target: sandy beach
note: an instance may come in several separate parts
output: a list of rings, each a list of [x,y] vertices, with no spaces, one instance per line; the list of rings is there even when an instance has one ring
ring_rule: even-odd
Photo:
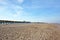
[[[60,25],[56,24],[39,24],[35,23],[37,24],[31,23],[24,24],[26,23],[22,24],[0,24],[0,40],[60,40]]]

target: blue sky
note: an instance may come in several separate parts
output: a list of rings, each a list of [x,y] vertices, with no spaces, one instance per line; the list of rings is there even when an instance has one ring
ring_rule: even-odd
[[[22,21],[26,21],[39,22],[45,22],[56,23],[60,23],[60,0],[0,0],[0,20],[13,20]]]

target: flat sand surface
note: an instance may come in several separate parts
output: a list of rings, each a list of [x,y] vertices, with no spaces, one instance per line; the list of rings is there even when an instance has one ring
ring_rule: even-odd
[[[0,40],[60,40],[60,23],[59,25],[57,24],[39,24],[35,23],[37,24],[29,23],[30,24],[25,23],[27,24],[0,24]]]

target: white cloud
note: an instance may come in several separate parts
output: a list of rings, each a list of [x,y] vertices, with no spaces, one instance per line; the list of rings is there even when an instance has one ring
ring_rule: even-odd
[[[1,15],[0,19],[4,20],[5,19],[11,20],[18,19],[17,17],[21,15],[23,12],[24,7],[23,9],[23,7],[15,4],[8,3],[8,1],[4,0],[0,0],[0,4],[3,4],[1,5],[0,6],[0,17]],[[23,0],[18,0],[19,3],[23,3]],[[10,2],[10,1],[9,0],[9,2]],[[7,4],[8,4],[8,5],[7,6]]]
[[[14,8],[12,9],[19,10],[23,10],[24,8],[20,6],[16,5],[12,7]]]
[[[24,8],[20,6],[16,5],[12,5],[12,7],[10,8],[14,9],[14,15],[12,12],[13,16],[13,17],[17,17],[21,15],[22,13],[23,15],[23,10]]]
[[[20,3],[23,3],[25,1],[23,0],[16,0]]]
[[[23,11],[17,11],[14,15],[13,13],[13,17],[17,17],[21,15],[22,13],[23,15]]]

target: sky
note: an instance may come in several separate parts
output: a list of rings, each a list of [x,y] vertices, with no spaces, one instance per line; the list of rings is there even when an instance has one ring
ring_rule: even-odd
[[[38,22],[43,22],[56,23],[60,23],[60,0],[0,0],[0,20],[14,20],[21,21],[25,21]]]

